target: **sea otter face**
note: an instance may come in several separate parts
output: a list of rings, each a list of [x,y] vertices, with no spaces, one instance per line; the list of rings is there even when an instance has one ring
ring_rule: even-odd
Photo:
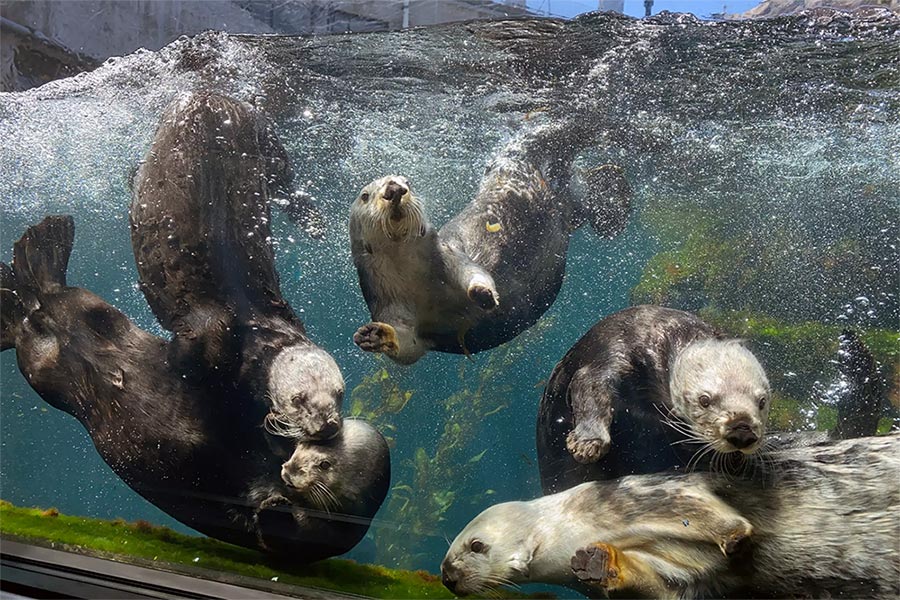
[[[342,424],[340,414],[344,391],[344,381],[339,368],[331,356],[323,350],[311,344],[284,348],[278,353],[268,372],[267,398],[270,404],[270,412],[266,418],[265,427],[271,434],[302,439],[326,440],[333,437],[339,433]]]
[[[382,239],[395,242],[404,242],[424,234],[426,227],[423,204],[412,194],[408,181],[404,177],[392,175],[375,180],[364,187],[352,205],[350,216],[352,230],[356,232],[365,240],[370,242]]]
[[[482,592],[499,586],[523,581],[527,579],[533,552],[530,548],[534,545],[525,532],[527,525],[534,519],[523,502],[509,502],[492,506],[481,513],[456,537],[441,564],[442,583],[454,594],[464,595]]]
[[[688,345],[677,357],[671,371],[670,388],[674,414],[690,427],[696,441],[704,442],[718,452],[727,453],[739,451],[745,454],[752,454],[762,447],[771,394],[768,380],[764,370],[754,355],[737,340],[702,340]]]
[[[282,465],[281,478],[289,490],[289,495],[298,495],[311,504],[328,512],[339,509],[341,504],[334,489],[335,485],[340,483],[337,473],[336,462],[338,458],[330,447],[300,442],[297,446],[290,459]]]

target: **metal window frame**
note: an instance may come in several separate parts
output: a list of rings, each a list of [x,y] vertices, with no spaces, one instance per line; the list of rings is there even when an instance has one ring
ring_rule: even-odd
[[[181,574],[3,539],[0,543],[0,587],[6,592],[32,598],[45,598],[60,597],[105,600],[141,598],[167,598],[286,600],[293,598],[313,600],[362,598],[357,596],[297,586],[277,585],[290,595],[240,585],[241,580],[251,581],[241,576],[226,575],[233,583]]]

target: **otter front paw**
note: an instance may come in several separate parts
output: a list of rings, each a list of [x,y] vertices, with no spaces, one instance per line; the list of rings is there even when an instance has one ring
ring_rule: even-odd
[[[358,329],[353,338],[354,343],[363,350],[369,352],[384,353],[390,355],[396,354],[399,350],[399,346],[396,331],[390,324],[375,322],[371,322]]]
[[[499,306],[499,297],[496,291],[487,286],[480,283],[472,283],[467,291],[467,295],[470,300],[482,309],[486,311],[491,311],[495,309]]]
[[[579,580],[610,589],[621,587],[621,574],[618,562],[618,553],[614,547],[604,543],[598,543],[587,547],[579,549],[571,559],[571,568],[574,574]]]
[[[566,440],[566,445],[568,450],[575,460],[580,463],[591,463],[595,462],[605,455],[608,451],[610,446],[610,438],[608,433],[605,429],[593,427],[588,427],[581,424],[576,426],[574,430],[569,433]]]

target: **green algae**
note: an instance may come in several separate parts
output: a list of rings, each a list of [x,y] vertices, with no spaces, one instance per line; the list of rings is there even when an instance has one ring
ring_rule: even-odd
[[[512,341],[486,353],[484,361],[477,364],[466,358],[460,358],[454,390],[433,404],[441,416],[442,428],[434,444],[415,448],[407,456],[395,454],[394,484],[387,502],[381,513],[382,517],[395,525],[381,530],[375,540],[377,562],[403,567],[421,564],[435,557],[428,555],[429,536],[442,529],[451,511],[462,506],[479,507],[496,494],[494,489],[460,490],[460,482],[471,481],[479,463],[488,451],[477,438],[479,427],[485,419],[509,408],[508,399],[516,389],[501,382],[510,380],[512,371],[527,347],[552,328],[553,319],[545,318]],[[350,415],[364,419],[383,432],[393,448],[398,418],[417,391],[404,389],[388,368],[380,366],[364,378],[350,393]]]
[[[55,509],[21,508],[0,500],[0,535],[21,541],[41,545],[52,544],[56,547],[116,560],[132,560],[167,570],[215,578],[217,573],[235,574],[259,580],[259,587],[272,588],[272,582],[381,598],[454,598],[453,594],[443,587],[438,576],[427,572],[395,570],[375,565],[366,565],[343,559],[331,559],[308,565],[292,566],[276,563],[261,553],[203,537],[186,535],[143,521],[128,523],[121,519],[109,520],[63,515]],[[498,592],[503,597],[516,597],[506,592]],[[286,592],[279,584],[279,591]]]

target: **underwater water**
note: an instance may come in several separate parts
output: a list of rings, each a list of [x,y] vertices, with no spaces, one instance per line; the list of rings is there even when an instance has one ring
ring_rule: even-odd
[[[2,258],[8,262],[13,241],[47,214],[73,214],[77,231],[67,282],[98,293],[149,332],[165,336],[139,292],[127,225],[131,174],[147,150],[162,110],[178,92],[208,88],[254,103],[270,116],[293,164],[296,188],[312,195],[325,216],[325,236],[315,240],[273,210],[276,254],[282,289],[315,342],[333,355],[348,382],[344,415],[366,417],[391,442],[392,489],[368,535],[350,556],[366,562],[436,572],[448,544],[473,516],[493,503],[540,495],[534,440],[535,417],[543,386],[556,362],[597,319],[634,303],[655,303],[698,312],[727,331],[748,338],[766,367],[775,394],[770,429],[815,429],[829,426],[837,335],[846,326],[862,332],[884,373],[897,407],[900,253],[900,18],[882,10],[851,15],[823,13],[758,22],[702,22],[686,15],[664,15],[641,21],[613,15],[587,15],[571,21],[543,20],[468,23],[399,32],[305,38],[204,35],[106,62],[99,70],[21,93],[0,94],[0,185]],[[358,349],[351,339],[356,328],[370,320],[349,254],[348,207],[368,181],[390,173],[406,176],[436,226],[445,223],[474,197],[487,163],[514,137],[552,119],[586,118],[597,127],[597,143],[580,156],[579,165],[619,164],[634,190],[634,209],[625,233],[604,241],[586,227],[573,233],[562,291],[538,324],[501,347],[467,357],[433,352],[407,368]],[[100,459],[81,424],[46,404],[26,383],[11,351],[1,354],[0,496],[17,505],[53,506],[70,514],[180,525],[129,489]]]

